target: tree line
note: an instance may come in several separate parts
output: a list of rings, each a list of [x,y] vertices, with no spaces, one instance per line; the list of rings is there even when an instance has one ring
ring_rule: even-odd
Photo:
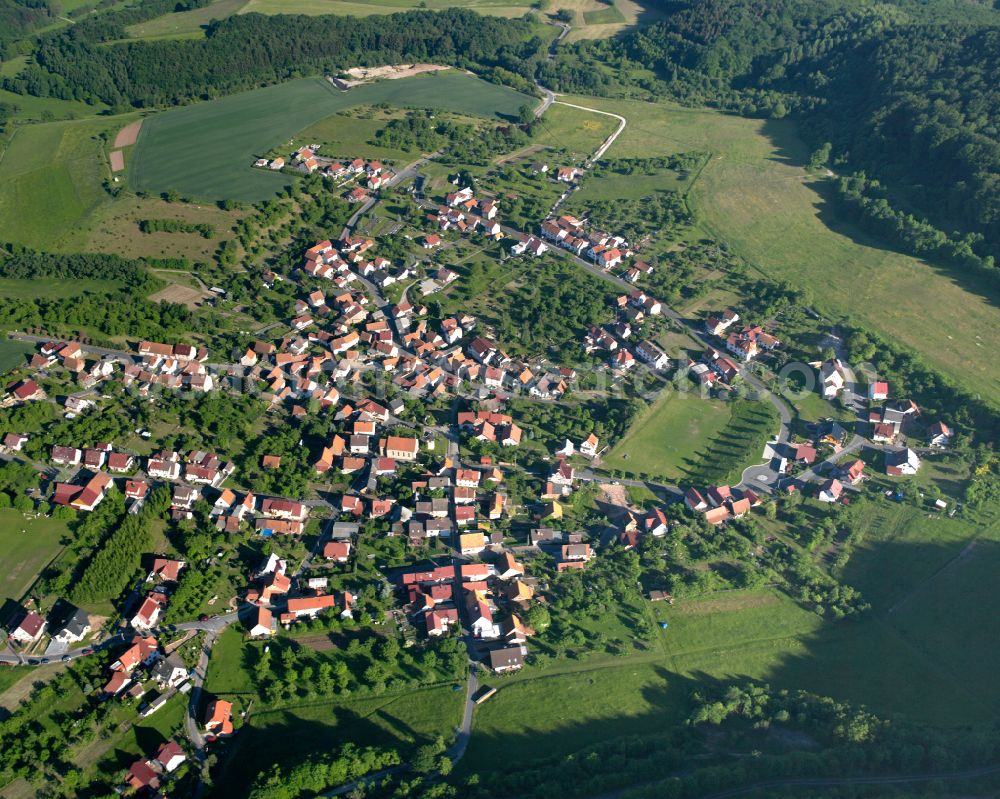
[[[54,278],[103,280],[122,283],[130,289],[152,291],[160,282],[148,272],[144,263],[113,254],[91,253],[56,254],[42,252],[15,244],[0,245],[0,277],[24,279],[50,279]]]
[[[3,80],[3,87],[17,93],[105,103],[117,109],[180,104],[219,96],[239,90],[309,74],[336,73],[349,66],[435,61],[482,71],[500,70],[499,75],[530,87],[535,61],[542,56],[543,44],[526,21],[479,16],[467,11],[454,9],[440,12],[419,11],[376,17],[236,15],[209,25],[204,39],[184,40],[138,41],[104,44],[106,34],[75,26],[67,31],[43,37],[34,53],[35,64],[27,65],[17,76]]]

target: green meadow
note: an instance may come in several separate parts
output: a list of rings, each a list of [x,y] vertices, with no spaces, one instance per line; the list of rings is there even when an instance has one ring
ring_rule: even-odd
[[[603,466],[635,473],[644,473],[678,481],[689,476],[701,461],[707,443],[722,433],[730,419],[730,407],[723,401],[702,399],[697,396],[670,391],[665,393],[638,418],[633,423],[628,432],[603,460]]]
[[[61,540],[68,535],[68,529],[65,521],[46,517],[26,518],[22,512],[9,508],[0,510],[0,563],[5,564],[0,580],[0,605],[7,599],[19,600],[31,586],[41,569],[55,557],[62,547]]]
[[[112,201],[101,184],[110,174],[100,134],[107,131],[113,132],[126,123],[119,116],[114,122],[96,119],[43,123],[18,128],[0,161],[0,240],[26,244],[52,250],[65,234],[100,207]]]
[[[199,199],[236,199],[255,201],[271,196],[292,180],[289,176],[251,167],[253,159],[286,141],[301,130],[347,107],[383,103],[403,107],[441,108],[464,114],[495,118],[514,117],[523,103],[533,104],[535,100],[512,89],[491,84],[462,73],[447,73],[371,83],[342,92],[321,78],[302,79],[173,110],[147,118],[140,133],[129,172],[130,184],[134,190],[157,193],[171,191]]]

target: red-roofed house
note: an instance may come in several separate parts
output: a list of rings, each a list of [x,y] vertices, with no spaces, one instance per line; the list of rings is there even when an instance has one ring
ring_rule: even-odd
[[[219,699],[215,699],[210,702],[206,710],[205,725],[204,725],[206,733],[217,735],[229,735],[233,733],[232,714],[232,703]]]

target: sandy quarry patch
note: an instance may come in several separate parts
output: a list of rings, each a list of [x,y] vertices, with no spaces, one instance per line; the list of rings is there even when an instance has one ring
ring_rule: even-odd
[[[114,145],[117,149],[135,144],[143,121],[140,119],[124,127],[117,133]]]
[[[419,64],[389,65],[377,67],[357,67],[346,70],[346,74],[351,76],[352,80],[345,80],[337,79],[336,82],[344,88],[348,88],[379,79],[397,79],[409,77],[424,73],[451,69],[450,66],[421,63]]]

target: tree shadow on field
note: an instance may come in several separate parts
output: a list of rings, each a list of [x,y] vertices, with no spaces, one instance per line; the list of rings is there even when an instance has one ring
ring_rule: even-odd
[[[808,182],[808,188],[816,194],[814,206],[818,220],[831,231],[848,239],[856,245],[884,252],[893,252],[916,259],[959,288],[976,296],[994,306],[1000,306],[1000,288],[991,275],[984,275],[974,269],[965,269],[942,262],[911,254],[900,246],[876,235],[865,232],[858,225],[846,218],[839,209],[838,194],[833,179],[819,178]],[[799,137],[794,123],[791,119],[765,120],[761,131],[771,142],[775,150],[770,160],[791,166],[805,167],[809,157],[808,147]],[[918,211],[915,216],[922,217]]]

